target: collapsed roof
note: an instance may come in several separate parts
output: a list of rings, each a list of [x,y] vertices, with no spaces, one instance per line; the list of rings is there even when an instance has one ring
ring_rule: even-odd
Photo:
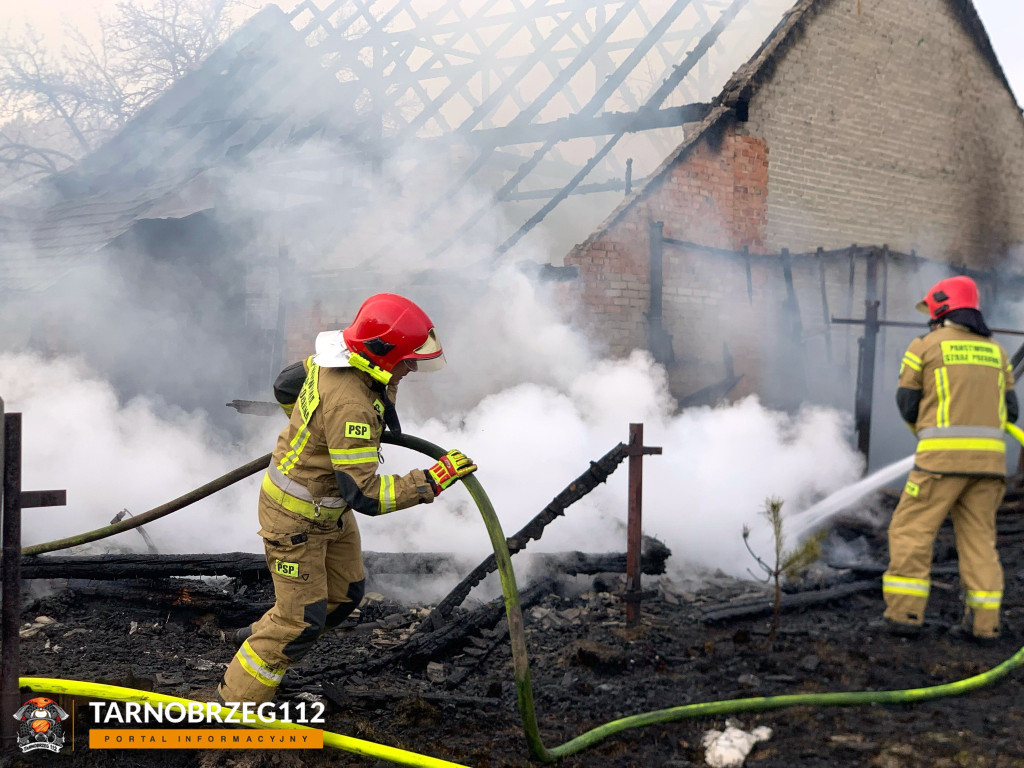
[[[227,193],[221,178],[242,167],[260,166],[259,181],[283,208],[330,199],[338,232],[346,227],[344,212],[358,207],[358,193],[386,165],[401,186],[443,156],[443,170],[415,220],[422,227],[460,193],[476,201],[471,210],[459,210],[442,238],[421,237],[428,253],[438,255],[499,208],[504,226],[496,252],[505,253],[551,214],[557,247],[582,241],[623,198],[670,164],[705,127],[744,101],[826,0],[652,0],[479,0],[474,3],[428,0],[305,0],[288,15],[272,5],[255,15],[201,65],[143,110],[113,138],[74,167],[38,186],[28,200],[0,208],[0,269],[10,290],[42,289],[71,264],[103,249],[140,219],[184,216],[216,205]],[[983,28],[969,0],[948,0],[1002,81],[1006,82]],[[599,196],[579,206],[578,195]]]

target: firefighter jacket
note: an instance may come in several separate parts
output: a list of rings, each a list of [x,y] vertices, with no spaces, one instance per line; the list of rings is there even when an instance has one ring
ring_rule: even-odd
[[[415,469],[405,475],[378,475],[381,436],[384,428],[385,398],[391,408],[396,390],[392,385],[385,393],[367,373],[351,368],[324,368],[313,363],[311,358],[284,370],[275,385],[275,396],[290,415],[289,424],[281,433],[261,489],[265,494],[289,511],[312,520],[335,521],[348,508],[367,515],[378,515],[434,500],[434,491],[423,470]],[[294,402],[287,402],[296,391]]]
[[[1005,350],[990,338],[972,332],[963,326],[948,324],[910,342],[902,360],[897,398],[903,418],[910,424],[918,439],[915,461],[915,468],[938,474],[1006,476],[1004,430],[1007,422],[1016,420],[1017,403],[1012,391],[1014,384],[1013,372]]]

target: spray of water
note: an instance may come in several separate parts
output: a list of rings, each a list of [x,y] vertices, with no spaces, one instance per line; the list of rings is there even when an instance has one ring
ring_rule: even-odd
[[[910,471],[915,463],[912,455],[883,467],[860,481],[836,491],[808,509],[789,520],[790,534],[799,540],[816,530],[832,517],[844,511],[869,494],[887,485]]]

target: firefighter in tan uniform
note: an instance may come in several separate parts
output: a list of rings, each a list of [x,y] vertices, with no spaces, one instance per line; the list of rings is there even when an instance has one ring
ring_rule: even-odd
[[[284,369],[275,384],[275,396],[290,415],[289,425],[282,431],[261,488],[258,512],[267,561],[275,587],[276,603],[260,620],[234,634],[239,647],[217,691],[222,702],[265,702],[272,699],[288,666],[302,659],[323,632],[343,621],[359,603],[363,595],[364,575],[360,539],[354,511],[374,516],[432,501],[445,488],[477,467],[459,451],[451,451],[429,470],[415,469],[404,475],[377,475],[382,429],[401,432],[393,404],[398,381],[410,371],[436,370],[444,365],[443,351],[428,316],[413,302],[394,294],[378,294],[366,300],[349,328],[318,334],[315,356]]]
[[[913,634],[922,626],[929,593],[933,541],[947,513],[952,518],[965,597],[964,629],[980,640],[998,637],[1004,577],[996,548],[995,514],[1005,491],[1005,424],[1017,420],[1018,409],[1012,368],[1004,349],[994,341],[980,311],[978,288],[970,277],[958,276],[939,281],[916,307],[929,315],[929,333],[912,341],[902,359],[897,400],[901,415],[918,437],[915,462],[889,527],[890,564],[883,577],[884,615],[893,633]]]

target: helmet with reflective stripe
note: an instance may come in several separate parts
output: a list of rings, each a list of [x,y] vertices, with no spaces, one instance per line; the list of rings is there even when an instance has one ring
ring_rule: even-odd
[[[966,276],[956,276],[941,280],[933,286],[916,306],[917,310],[928,315],[933,320],[938,320],[952,310],[961,309],[971,309],[980,310],[980,300],[978,288],[974,280]]]
[[[436,370],[444,366],[446,361],[432,321],[420,307],[405,297],[388,293],[381,293],[370,297],[362,304],[352,324],[342,331],[344,342],[349,351],[361,355],[384,370],[390,373],[399,362],[407,361],[411,370]]]

